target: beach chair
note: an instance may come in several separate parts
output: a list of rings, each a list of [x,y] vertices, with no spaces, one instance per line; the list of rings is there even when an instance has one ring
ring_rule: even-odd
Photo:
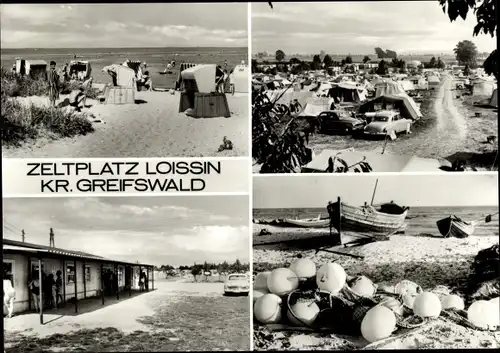
[[[134,70],[128,67],[121,65],[111,65],[103,68],[103,71],[108,72],[112,77],[114,82],[105,86],[103,94],[101,98],[104,104],[135,104],[135,87],[136,83]]]

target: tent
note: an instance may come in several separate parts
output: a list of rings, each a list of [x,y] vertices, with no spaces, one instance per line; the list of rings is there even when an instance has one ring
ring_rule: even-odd
[[[431,86],[436,86],[440,84],[440,80],[438,76],[434,74],[427,76],[428,85]]]
[[[498,96],[497,89],[495,88],[492,95],[490,100],[489,105],[493,107],[498,108]]]
[[[237,65],[234,69],[230,76],[230,81],[234,84],[234,88],[235,92],[248,93],[248,85],[249,69],[248,65]]]
[[[398,94],[405,93],[404,89],[400,83],[395,81],[385,80],[383,81],[377,81],[374,86],[375,86],[375,97],[378,97],[382,95],[393,95]]]
[[[402,116],[408,119],[417,120],[422,117],[420,110],[414,101],[410,97],[403,95],[383,95],[366,102],[360,106],[360,113],[375,112],[373,111],[381,110],[390,109],[391,107],[395,109],[399,109]]]
[[[331,105],[333,102],[333,98],[318,97],[308,98],[303,110],[299,115],[300,116],[316,117],[322,112],[326,111],[331,109]]]
[[[277,98],[281,96],[277,102],[278,104],[282,104],[289,105],[291,100],[297,99],[300,104],[304,107],[308,99],[313,97],[313,92],[307,91],[295,91],[291,89],[287,89],[285,93],[283,93],[284,90],[267,91],[266,93],[269,99],[274,102]]]
[[[416,88],[412,81],[408,80],[403,80],[399,81],[400,84],[406,92],[415,90]]]
[[[494,90],[495,90],[495,85],[494,81],[483,78],[477,78],[473,80],[472,85],[473,85],[472,90],[472,94],[475,95],[479,95],[490,96],[492,95]]]
[[[339,101],[346,102],[360,102],[366,100],[366,96],[367,94],[366,90],[362,86],[358,86],[354,83],[339,83],[332,87],[329,91],[329,96]]]

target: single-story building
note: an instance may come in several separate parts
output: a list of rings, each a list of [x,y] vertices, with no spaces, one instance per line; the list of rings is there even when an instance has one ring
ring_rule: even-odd
[[[125,292],[131,295],[133,290],[139,290],[139,280],[141,272],[146,275],[146,290],[154,289],[154,267],[151,265],[114,260],[83,252],[52,247],[7,239],[3,239],[3,277],[10,279],[16,292],[14,304],[14,311],[18,313],[33,310],[35,306],[29,288],[29,283],[35,278],[39,278],[40,296],[40,303],[44,303],[45,298],[43,298],[44,279],[51,274],[56,278],[58,271],[61,272],[62,285],[61,292],[63,303],[72,302],[75,307],[75,312],[78,312],[78,300],[96,297],[100,297],[104,306],[106,296],[115,296],[118,300],[120,293]],[[43,322],[43,309],[40,313],[41,324]]]

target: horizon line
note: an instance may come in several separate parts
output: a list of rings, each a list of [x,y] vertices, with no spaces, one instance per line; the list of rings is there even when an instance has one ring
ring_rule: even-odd
[[[162,46],[150,46],[144,47],[136,46],[114,47],[25,47],[21,48],[15,47],[6,47],[2,46],[1,51],[6,49],[10,50],[15,49],[13,50],[32,49],[42,50],[51,49],[163,49],[170,48],[174,49],[191,48],[244,48],[248,49],[248,46],[189,46],[170,46],[166,47]]]

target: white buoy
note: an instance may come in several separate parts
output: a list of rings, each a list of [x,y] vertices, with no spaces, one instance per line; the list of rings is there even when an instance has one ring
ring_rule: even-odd
[[[301,258],[297,259],[291,264],[289,268],[296,274],[299,279],[299,281],[303,281],[313,277],[316,275],[316,267],[315,263],[311,260],[307,258]]]
[[[279,296],[282,296],[290,293],[298,288],[298,279],[295,273],[291,270],[287,268],[278,268],[273,270],[267,279],[267,286],[270,292]]]
[[[266,294],[270,293],[267,288],[261,288],[259,289],[254,289],[252,295],[253,302],[255,303],[256,300]]]
[[[471,304],[467,311],[467,315],[469,320],[475,325],[484,329],[495,329],[498,320],[499,311],[493,312],[492,310],[494,309],[494,305],[488,301],[484,300],[479,300]]]
[[[281,307],[282,301],[280,297],[274,294],[270,293],[264,295],[257,299],[254,305],[254,315],[257,321],[263,324],[277,323],[281,318]]]
[[[271,271],[264,271],[266,272],[261,272],[257,274],[253,282],[253,288],[256,289],[261,289],[263,288],[268,289],[267,284],[267,279],[271,273]]]
[[[451,309],[464,310],[465,308],[465,304],[463,299],[459,296],[454,294],[450,294],[443,297],[441,301],[443,310],[444,309]]]
[[[429,292],[421,292],[415,299],[413,306],[413,310],[415,314],[423,318],[432,317],[437,317],[440,315],[442,307],[439,298],[436,294]]]
[[[364,276],[359,276],[351,286],[351,290],[355,293],[363,297],[370,298],[376,293],[377,288],[376,286],[371,280]]]
[[[316,277],[316,282],[319,289],[332,293],[332,294],[337,293],[343,288],[346,282],[347,277],[346,273],[343,268],[339,265],[335,263],[329,263],[322,266],[318,271]]]
[[[287,316],[288,318],[293,325],[298,326],[312,325],[316,319],[319,314],[320,310],[317,304],[313,301],[311,302],[298,302],[291,306],[291,310],[293,311],[293,315],[288,309]]]
[[[396,328],[396,319],[395,315],[392,310],[384,306],[375,306],[368,311],[364,317],[361,324],[361,332],[363,337],[369,342],[373,342],[389,337]]]

